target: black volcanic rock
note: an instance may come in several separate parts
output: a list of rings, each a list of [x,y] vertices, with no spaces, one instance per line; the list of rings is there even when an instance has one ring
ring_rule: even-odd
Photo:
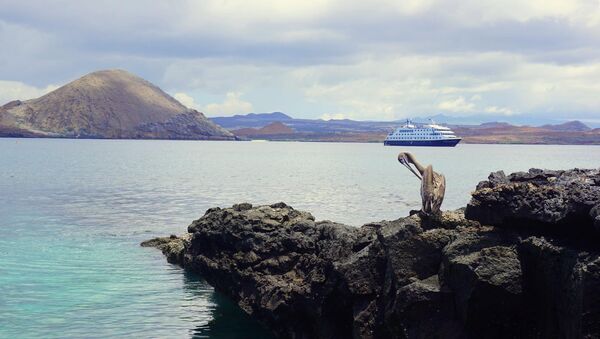
[[[504,227],[528,225],[564,226],[570,228],[574,227],[586,230],[591,230],[597,217],[600,204],[600,171],[575,169],[566,171],[547,171],[536,169],[531,169],[527,172],[519,172],[506,176],[501,172],[496,172],[491,174],[488,181],[483,181],[479,183],[465,211],[466,217],[482,223]]]
[[[518,241],[514,236],[491,228],[485,228],[472,232],[464,232],[444,248],[444,259],[442,263],[441,273],[442,285],[451,290],[458,317],[468,333],[478,333],[478,336],[490,336],[489,328],[494,328],[494,337],[511,337],[518,333],[522,333],[526,325],[522,321],[526,307],[523,301],[521,283],[521,269],[517,252],[513,245]]]
[[[183,255],[187,246],[189,245],[190,236],[186,235],[179,237],[175,235],[170,235],[172,236],[166,237],[155,238],[141,243],[141,246],[146,247],[154,247],[160,249],[167,259],[169,263],[177,264],[183,262]]]
[[[446,228],[424,229],[418,215],[396,221],[371,224],[356,228],[326,221],[317,223],[309,213],[296,210],[282,203],[273,205],[253,207],[249,204],[239,204],[227,209],[213,208],[187,228],[192,238],[181,246],[182,237],[162,238],[144,243],[161,248],[169,258],[184,258],[180,263],[185,267],[198,272],[217,289],[230,296],[247,312],[263,322],[280,337],[297,338],[385,337],[397,331],[440,333],[430,326],[439,319],[448,323],[440,329],[461,332],[459,324],[452,319],[451,296],[440,288],[437,276],[442,260],[442,249],[452,238],[454,231]],[[429,304],[434,308],[443,301],[448,313],[441,316],[438,311],[426,316],[430,321],[423,321],[422,306]],[[461,217],[446,213],[451,223]]]
[[[501,223],[526,216],[531,220],[539,213],[524,214],[525,208],[517,208],[512,215],[507,208],[520,205],[520,201],[531,201],[530,194],[554,197],[554,190],[564,190],[562,203],[587,205],[597,186],[596,172],[591,170],[553,171],[533,171],[506,176],[500,172],[493,173],[488,181],[480,183],[474,199],[486,191],[500,189],[503,202],[515,200],[519,203],[496,206],[494,210],[501,216],[498,226],[482,226],[476,221],[464,219],[463,210],[445,212],[437,219],[422,218],[417,214],[396,220],[371,223],[355,228],[328,221],[316,222],[310,213],[296,210],[283,203],[259,207],[246,203],[227,208],[212,208],[188,227],[188,236],[159,238],[144,244],[160,248],[169,260],[199,273],[213,286],[230,297],[245,311],[260,321],[279,338],[598,338],[600,334],[600,256],[596,243],[584,240],[588,236],[571,228],[575,236],[567,237],[543,227],[532,233],[530,229]],[[572,219],[560,217],[562,212],[543,210],[536,222],[564,226]],[[586,188],[584,196],[568,190]],[[554,189],[539,187],[552,184]],[[482,216],[489,217],[490,210]]]
[[[600,255],[596,249],[590,252],[562,244],[558,241],[541,237],[531,237],[521,242],[518,246],[523,278],[523,297],[529,308],[529,312],[536,314],[529,323],[530,336],[541,338],[598,338],[600,334],[600,261]]]
[[[590,216],[593,220],[594,229],[598,232],[600,232],[600,204],[598,204],[591,209],[589,214]]]
[[[297,211],[283,204],[252,208],[250,204],[240,204],[228,209],[210,209],[204,216],[189,226],[192,237],[189,247],[184,256],[184,266],[200,272],[208,282],[231,297],[248,313],[260,319],[281,336],[292,337],[296,332],[312,336],[328,336],[327,333],[351,335],[351,328],[345,326],[351,322],[351,309],[347,307],[340,309],[325,300],[344,289],[338,290],[340,281],[334,274],[333,260],[350,255],[359,233],[351,227],[329,222],[316,223],[309,213]],[[340,295],[338,302],[345,303]]]

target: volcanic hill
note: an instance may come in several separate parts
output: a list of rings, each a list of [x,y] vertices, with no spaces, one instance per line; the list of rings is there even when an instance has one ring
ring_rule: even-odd
[[[250,137],[271,136],[282,135],[292,135],[296,131],[285,124],[281,122],[273,122],[261,128],[244,128],[232,131],[235,135],[239,136]]]
[[[211,139],[224,140],[235,139],[232,133],[222,128],[209,120],[200,112],[187,108],[172,97],[153,84],[124,70],[103,70],[88,74],[57,89],[39,98],[24,101],[14,100],[0,107],[0,136],[92,138],[173,139]]]

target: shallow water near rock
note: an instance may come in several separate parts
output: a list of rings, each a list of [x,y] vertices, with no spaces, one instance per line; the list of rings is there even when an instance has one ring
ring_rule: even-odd
[[[182,233],[190,222],[202,215],[207,208],[246,201],[259,204],[283,201],[298,209],[310,211],[318,219],[328,219],[353,225],[384,219],[394,219],[420,207],[419,181],[395,160],[400,147],[385,147],[377,144],[285,143],[35,139],[0,139],[0,325],[0,337],[134,337],[260,338],[267,335],[263,329],[198,277],[166,263],[159,250],[139,247],[141,240],[172,233]],[[454,148],[409,148],[421,162],[433,164],[435,170],[446,174],[448,186],[443,208],[448,209],[464,206],[476,184],[492,171],[503,169],[508,172],[536,167],[554,169],[600,167],[600,146],[464,145]]]

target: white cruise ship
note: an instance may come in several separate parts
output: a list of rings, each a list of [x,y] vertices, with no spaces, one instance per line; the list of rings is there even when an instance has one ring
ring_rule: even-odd
[[[438,125],[431,120],[429,124],[418,125],[413,123],[408,119],[405,124],[402,126],[389,133],[384,142],[384,145],[391,146],[436,146],[455,147],[461,140],[461,138],[457,137],[452,130],[447,127]]]

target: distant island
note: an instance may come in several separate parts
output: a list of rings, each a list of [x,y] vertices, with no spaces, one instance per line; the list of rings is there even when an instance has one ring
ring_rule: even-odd
[[[0,137],[96,138],[121,139],[174,139],[197,140],[251,140],[345,142],[383,142],[387,134],[404,121],[372,121],[305,119],[296,119],[282,112],[264,113],[252,113],[227,117],[206,118],[203,113],[185,106],[153,84],[127,71],[114,69],[93,72],[67,84],[39,98],[22,101],[15,100],[0,106]],[[450,122],[449,126],[462,138],[464,143],[505,144],[600,144],[600,128],[593,129],[579,121],[571,121],[560,124],[548,124],[537,126],[515,125],[504,122],[491,122],[479,124],[464,124],[454,117],[436,116],[438,123]]]
[[[228,140],[236,139],[233,134],[210,121],[200,112],[186,107],[156,86],[147,81],[124,70],[103,70],[88,74],[53,91],[39,98],[25,101],[14,100],[0,107],[0,136],[9,137],[51,137],[74,138],[157,139]]]
[[[387,134],[405,121],[358,121],[346,119],[338,120],[304,119],[296,119],[281,112],[272,113],[253,113],[228,117],[221,117],[209,118],[214,122],[229,130],[234,134],[249,139],[258,139],[278,141],[315,141],[338,142],[383,142]],[[503,122],[491,122],[474,125],[458,124],[447,124],[463,139],[463,143],[507,144],[600,144],[600,128],[593,129],[579,121],[571,121],[559,124],[549,124],[538,126],[518,126]]]

